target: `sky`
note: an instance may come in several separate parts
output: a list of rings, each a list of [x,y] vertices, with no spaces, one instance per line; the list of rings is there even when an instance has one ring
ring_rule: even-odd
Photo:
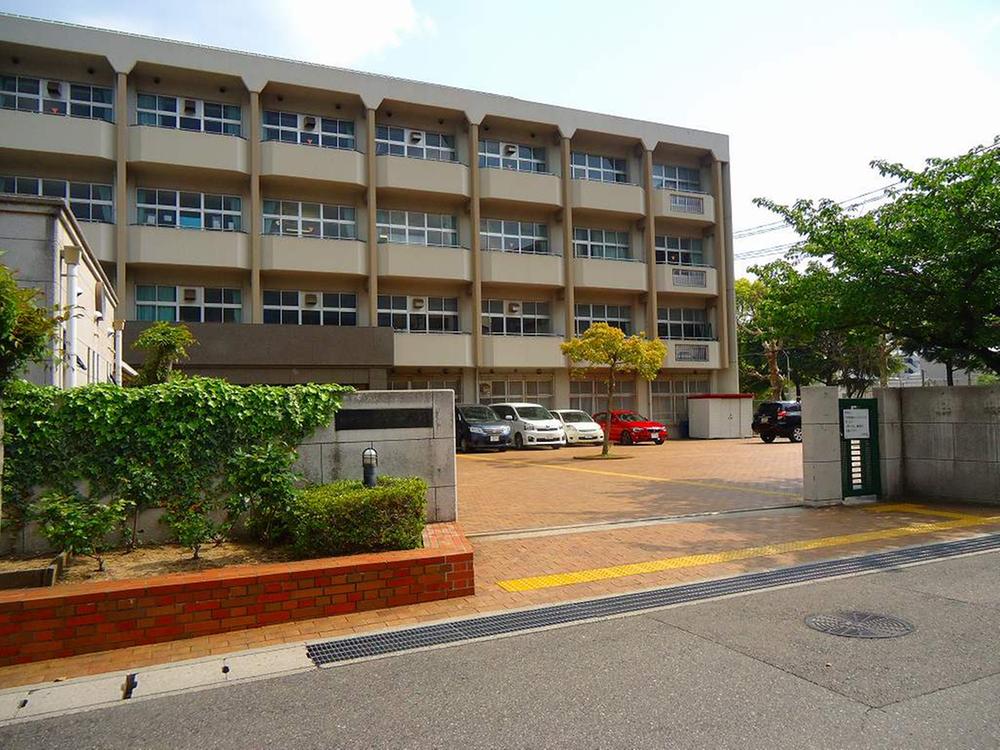
[[[786,203],[801,198],[844,200],[888,184],[868,164],[879,157],[918,168],[926,157],[959,154],[1000,134],[1000,4],[995,0],[824,2],[769,0],[746,2],[654,0],[572,0],[481,2],[474,0],[334,0],[305,4],[253,0],[217,2],[88,0],[0,0],[1,11],[225,47],[502,94],[531,100],[724,133],[730,135],[734,228],[738,231],[774,222],[776,217],[751,203],[758,195]],[[788,244],[796,237],[785,229],[736,240],[736,253]],[[759,260],[737,261],[738,273]]]

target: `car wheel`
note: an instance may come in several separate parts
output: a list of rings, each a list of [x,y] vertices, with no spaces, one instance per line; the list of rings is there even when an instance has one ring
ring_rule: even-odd
[[[775,438],[775,434],[761,434],[760,437],[762,441],[769,444],[774,442]]]
[[[654,441],[656,444],[657,445],[663,445],[665,442],[665,440],[661,439]]]
[[[802,443],[802,430],[801,426],[799,426],[794,428],[790,437],[790,441],[794,443]]]
[[[561,446],[558,444],[554,445],[551,447],[555,450],[558,450]]]
[[[461,439],[459,448],[461,453],[470,453],[471,451],[470,445],[467,437],[463,436]]]
[[[514,445],[516,449],[521,450],[524,448],[524,443],[522,435],[520,433],[516,433],[514,439]]]
[[[620,444],[624,446],[631,445],[633,442],[631,434],[627,431],[623,431],[620,437]]]

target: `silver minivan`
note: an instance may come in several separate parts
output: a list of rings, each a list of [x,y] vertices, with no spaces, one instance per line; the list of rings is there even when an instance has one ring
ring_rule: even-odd
[[[491,404],[491,408],[503,419],[511,423],[514,448],[519,448],[548,446],[558,449],[567,443],[562,423],[545,408],[538,404],[528,403],[502,403],[500,404]]]

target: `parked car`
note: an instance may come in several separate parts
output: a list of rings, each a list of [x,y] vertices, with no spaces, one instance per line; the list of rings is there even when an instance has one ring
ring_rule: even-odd
[[[566,438],[562,423],[541,405],[529,403],[505,403],[492,405],[492,409],[501,417],[509,422],[512,430],[514,447],[518,449],[547,445],[557,449],[566,443]]]
[[[801,407],[800,402],[786,401],[767,401],[760,404],[755,412],[751,426],[753,433],[757,434],[766,443],[771,443],[778,437],[786,438],[795,443],[802,442]]]
[[[489,406],[474,404],[462,404],[455,407],[456,445],[461,452],[468,452],[483,448],[491,448],[503,451],[510,446],[512,429],[510,424],[504,420]]]
[[[564,409],[550,411],[563,425],[567,445],[603,443],[604,433],[599,424],[596,423],[591,415],[579,410]]]
[[[667,438],[667,430],[664,424],[650,420],[631,410],[612,410],[610,414],[610,421],[607,413],[602,412],[594,415],[594,420],[605,430],[610,431],[610,440],[624,445],[649,441],[662,445]]]

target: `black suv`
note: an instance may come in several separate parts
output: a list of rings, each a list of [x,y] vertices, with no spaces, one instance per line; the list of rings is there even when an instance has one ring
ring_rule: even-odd
[[[783,401],[767,401],[759,405],[752,421],[752,431],[759,436],[766,443],[771,443],[778,437],[786,438],[795,443],[802,442],[801,409],[801,402]]]

